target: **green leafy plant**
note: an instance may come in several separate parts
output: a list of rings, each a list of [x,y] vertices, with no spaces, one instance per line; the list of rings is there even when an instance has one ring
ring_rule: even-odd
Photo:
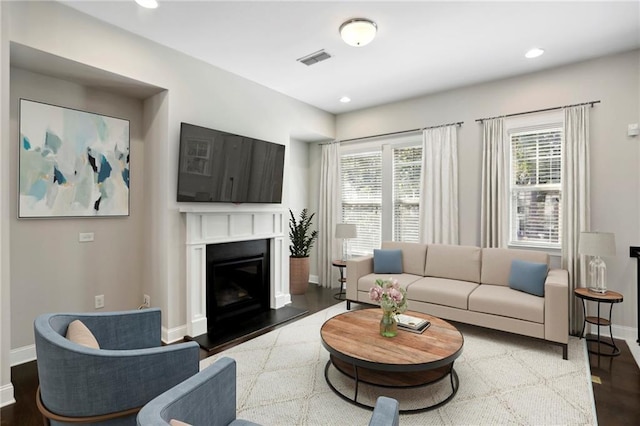
[[[317,236],[317,230],[310,231],[310,229],[315,213],[309,214],[306,208],[301,211],[299,220],[298,221],[291,210],[290,211],[289,236],[291,241],[290,250],[291,257],[298,258],[308,257],[310,251]]]

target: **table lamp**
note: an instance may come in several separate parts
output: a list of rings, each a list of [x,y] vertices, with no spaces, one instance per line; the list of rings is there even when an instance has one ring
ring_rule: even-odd
[[[615,238],[613,233],[599,232],[581,232],[580,237],[578,250],[580,254],[594,256],[589,264],[589,273],[591,284],[590,290],[599,293],[606,293],[607,289],[606,284],[606,267],[605,263],[600,256],[615,256]]]
[[[357,236],[357,228],[355,224],[340,223],[336,224],[336,228],[335,237],[343,240],[342,260],[345,261],[350,258],[349,247],[349,239],[356,238]]]

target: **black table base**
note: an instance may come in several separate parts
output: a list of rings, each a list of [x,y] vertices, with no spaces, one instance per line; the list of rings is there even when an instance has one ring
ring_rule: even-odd
[[[459,386],[459,378],[453,367],[453,363],[447,366],[443,374],[439,374],[431,381],[410,385],[399,386],[379,383],[374,383],[361,378],[362,371],[372,371],[361,367],[352,366],[352,373],[348,372],[334,364],[331,358],[326,364],[324,373],[326,382],[333,392],[344,400],[362,408],[369,409],[374,409],[374,406],[362,403],[358,401],[359,384],[364,383],[375,386],[387,388],[425,388],[442,380],[449,376],[451,385],[451,393],[442,400],[437,403],[414,409],[404,409],[398,410],[402,414],[412,414],[424,412],[436,409],[448,403],[457,393]],[[332,383],[329,377],[329,371],[332,366],[338,371],[348,377],[353,378],[355,387],[353,397],[350,397],[338,390]],[[391,371],[387,373],[391,376],[399,373]],[[416,390],[417,393],[422,390]]]

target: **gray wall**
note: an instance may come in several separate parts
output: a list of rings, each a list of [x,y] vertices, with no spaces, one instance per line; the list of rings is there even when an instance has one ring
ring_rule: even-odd
[[[616,237],[617,257],[607,259],[609,287],[624,294],[625,302],[615,307],[613,320],[617,336],[635,337],[636,319],[636,260],[629,258],[629,245],[640,245],[640,138],[626,136],[627,125],[640,121],[639,99],[640,51],[632,51],[549,70],[483,84],[475,85],[337,116],[336,127],[337,140],[346,139],[460,121],[465,123],[458,131],[460,244],[479,245],[481,153],[482,143],[482,126],[474,119],[596,100],[602,100],[591,111],[591,201],[592,229],[614,232]],[[319,155],[312,155],[312,170],[318,170]],[[315,146],[313,152],[320,152]]]
[[[10,157],[8,144],[0,142],[0,406],[14,402],[13,387],[11,383],[10,364],[10,336],[11,332],[10,309],[10,295],[9,274],[10,268],[9,241],[9,198],[10,186],[9,171],[7,165]],[[0,3],[0,141],[9,140],[9,52],[8,29],[8,15]]]
[[[142,101],[92,89],[73,83],[11,67],[10,141],[19,141],[19,99],[23,98],[130,120],[130,161],[132,173],[130,183],[130,217],[109,218],[17,219],[18,161],[12,161],[9,169],[12,179],[10,202],[13,210],[10,221],[11,235],[11,305],[20,308],[11,310],[11,322],[15,331],[12,335],[11,346],[17,348],[32,344],[33,337],[30,331],[33,319],[45,309],[51,312],[94,311],[94,295],[104,294],[106,310],[136,309],[142,302],[142,272],[144,181],[144,144],[141,137],[142,113]],[[78,232],[93,232],[95,241],[86,243],[78,242]],[[11,143],[11,158],[18,159],[18,143]]]
[[[316,214],[313,221],[312,229],[318,229],[317,211],[317,200],[314,199],[309,189],[315,187],[315,183],[310,181],[310,163],[312,160],[310,157],[310,149],[312,145],[303,141],[292,139],[290,146],[291,159],[289,169],[292,175],[296,177],[291,183],[289,188],[291,201],[289,206],[297,218],[303,208],[307,208],[309,212]],[[310,282],[317,282],[317,240],[310,253]]]
[[[6,224],[7,233],[0,228],[3,246],[10,239],[11,248],[21,253],[10,258],[11,278],[18,277],[22,284],[12,283],[3,264],[1,271],[2,307],[8,306],[4,297],[15,290],[10,309],[2,310],[2,367],[2,382],[12,394],[8,380],[8,353],[10,334],[20,346],[32,342],[32,320],[37,313],[54,311],[65,305],[92,311],[94,292],[104,293],[108,308],[138,307],[143,292],[151,295],[152,305],[162,308],[163,337],[172,340],[185,334],[186,313],[184,216],[175,202],[179,131],[180,122],[184,121],[280,143],[286,146],[284,196],[281,208],[286,209],[290,204],[304,205],[302,192],[288,190],[298,172],[290,168],[293,156],[289,148],[291,139],[301,135],[318,139],[332,137],[335,129],[335,116],[210,65],[98,21],[56,2],[0,2],[3,22],[0,43],[3,60],[0,64],[3,78],[9,75],[8,47],[10,42],[32,55],[49,55],[83,81],[72,78],[70,87],[63,84],[59,92],[44,88],[32,97],[38,100],[48,96],[56,103],[71,102],[82,108],[104,112],[118,105],[134,116],[136,148],[140,154],[137,171],[132,165],[132,184],[135,177],[139,186],[132,198],[132,217],[121,219],[14,221],[15,205],[8,211],[9,197],[4,191],[0,196],[0,224]],[[36,249],[38,234],[45,240],[61,239],[68,253],[52,256],[50,268],[63,258],[79,257],[87,264],[100,264],[106,260],[123,260],[116,248],[106,246],[134,228],[127,240],[142,253],[126,263],[127,278],[120,275],[112,280],[101,279],[88,285],[89,269],[58,271],[41,288],[44,274],[28,270],[29,262],[24,255]],[[119,96],[107,97],[106,105],[96,100],[98,92],[88,88],[107,85],[125,78],[133,94],[151,86],[159,89],[139,102]],[[17,159],[5,149],[12,139],[4,128],[10,124],[6,113],[2,121],[3,137],[0,168],[11,180],[1,182],[8,188],[17,186],[15,175],[6,172]],[[76,243],[78,231],[95,231],[97,241],[80,246]],[[43,296],[27,298],[18,285],[27,285],[37,289]],[[3,106],[9,106],[8,83],[2,86]],[[225,204],[209,207],[213,210],[243,209]],[[28,240],[22,243],[17,236],[28,235]],[[112,240],[104,234],[116,232]],[[80,95],[82,85],[89,90]]]

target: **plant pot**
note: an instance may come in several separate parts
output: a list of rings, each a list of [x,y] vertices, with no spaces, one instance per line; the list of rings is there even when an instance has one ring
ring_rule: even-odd
[[[309,283],[309,257],[304,257],[298,258],[294,257],[290,257],[290,293],[294,295],[300,295],[306,293]]]

